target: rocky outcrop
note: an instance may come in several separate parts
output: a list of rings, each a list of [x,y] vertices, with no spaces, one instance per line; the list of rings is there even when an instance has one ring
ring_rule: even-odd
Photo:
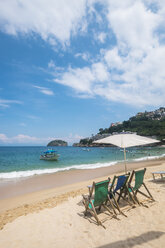
[[[98,144],[93,142],[96,141],[96,140],[105,138],[111,135],[112,134],[107,133],[109,134],[98,134],[94,136],[83,139],[81,139],[79,143],[74,143],[73,146],[76,147],[111,147],[114,145],[110,144]]]
[[[49,146],[68,146],[67,142],[62,140],[54,140],[50,142],[46,145]]]

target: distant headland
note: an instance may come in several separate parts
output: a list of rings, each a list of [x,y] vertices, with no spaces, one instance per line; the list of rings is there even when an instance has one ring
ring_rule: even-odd
[[[111,123],[109,127],[104,129],[100,128],[98,133],[96,135],[92,135],[92,137],[88,137],[80,140],[79,143],[74,143],[73,146],[83,147],[104,146],[111,146],[113,145],[97,144],[93,143],[93,141],[104,138],[111,135],[119,133],[123,132],[121,131],[137,133],[138,135],[159,139],[164,145],[165,141],[165,107],[161,107],[158,109],[153,111],[147,112],[148,111],[138,113],[134,116],[129,118],[127,121]]]
[[[54,140],[50,142],[46,145],[49,146],[68,146],[68,143],[66,141],[60,140]]]

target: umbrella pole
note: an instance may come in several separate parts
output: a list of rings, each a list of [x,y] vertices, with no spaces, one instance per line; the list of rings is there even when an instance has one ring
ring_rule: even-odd
[[[127,173],[127,169],[126,160],[126,151],[124,146],[124,156],[125,168],[125,173]]]

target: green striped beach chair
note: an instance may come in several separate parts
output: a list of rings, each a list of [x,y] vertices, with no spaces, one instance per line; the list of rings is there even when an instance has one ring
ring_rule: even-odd
[[[140,202],[137,196],[138,192],[139,193],[144,196],[154,201],[154,199],[149,190],[144,182],[144,177],[146,170],[146,168],[144,168],[144,169],[136,171],[134,169],[133,171],[128,184],[130,194],[131,193],[132,193],[134,198],[139,205],[143,204],[141,203],[143,202]],[[142,192],[140,189],[143,185],[144,189],[145,187],[146,193]],[[132,181],[135,176],[135,182],[134,186],[131,185]]]
[[[109,201],[112,208],[113,209],[114,209],[114,207],[110,198],[109,197],[108,192],[108,188],[110,181],[110,179],[103,181],[95,183],[94,181],[88,197],[83,195],[83,203],[85,206],[85,210],[84,214],[86,217],[88,210],[91,214],[96,220],[98,224],[98,225],[102,225],[105,228],[102,223],[99,219],[97,213],[97,208],[100,212],[101,208],[102,207],[103,207],[114,217],[116,216],[113,210],[113,212],[107,206],[106,204],[108,200]],[[94,197],[93,195],[94,193]]]

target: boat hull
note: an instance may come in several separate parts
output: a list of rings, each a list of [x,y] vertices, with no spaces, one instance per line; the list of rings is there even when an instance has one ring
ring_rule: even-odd
[[[40,156],[40,160],[53,161],[57,161],[59,156],[57,155],[50,157],[42,155]]]

